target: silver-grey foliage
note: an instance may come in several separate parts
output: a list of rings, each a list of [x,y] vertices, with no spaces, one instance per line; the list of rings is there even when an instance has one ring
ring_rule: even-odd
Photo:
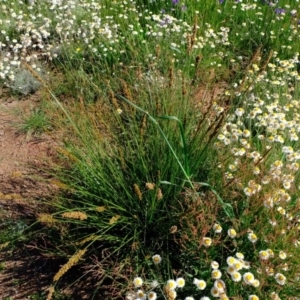
[[[27,69],[24,69],[19,67],[15,69],[14,76],[14,80],[7,85],[14,91],[24,95],[27,95],[35,92],[40,88],[41,84]]]

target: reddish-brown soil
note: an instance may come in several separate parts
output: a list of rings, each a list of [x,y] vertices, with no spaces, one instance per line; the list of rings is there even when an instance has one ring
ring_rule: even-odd
[[[30,113],[30,110],[39,103],[39,96],[35,95],[25,98],[19,99],[5,95],[4,93],[0,91],[0,221],[2,229],[10,223],[15,223],[16,231],[18,226],[22,226],[22,220],[30,218],[35,214],[44,199],[45,195],[50,195],[53,189],[48,180],[39,180],[48,176],[41,171],[53,153],[53,145],[54,141],[47,135],[34,136],[32,135],[20,134],[18,127],[24,120],[24,116]],[[45,290],[49,283],[49,276],[45,271],[49,266],[25,248],[15,251],[8,247],[9,250],[0,252],[1,269],[0,274],[0,299],[18,300],[27,299],[38,291]],[[0,244],[4,243],[0,239]]]

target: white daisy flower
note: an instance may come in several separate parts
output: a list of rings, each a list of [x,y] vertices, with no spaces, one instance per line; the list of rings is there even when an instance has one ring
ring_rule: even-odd
[[[147,296],[148,300],[156,300],[157,299],[157,295],[154,291],[150,291],[152,292],[149,292]]]
[[[250,295],[248,298],[248,300],[259,300],[259,297],[255,295]]]
[[[146,300],[146,295],[143,290],[138,290],[136,293],[137,298],[135,299],[142,300]]]
[[[233,266],[236,262],[237,261],[236,258],[235,258],[231,256],[229,256],[226,261],[228,265],[229,266]]]
[[[242,277],[242,275],[238,272],[234,271],[236,272],[234,272],[231,274],[231,278],[234,282],[238,282],[241,281]]]
[[[279,253],[279,257],[283,260],[286,259],[287,255],[284,251],[280,251]]]
[[[211,295],[216,298],[217,296],[218,298],[220,294],[218,289],[215,287],[214,286],[211,290]]]
[[[212,279],[216,279],[214,280],[219,279],[220,279],[222,275],[221,271],[217,269],[215,270],[213,270],[211,274]]]
[[[259,258],[262,260],[268,260],[270,256],[268,252],[269,251],[263,250],[262,249],[259,253]]]
[[[177,284],[175,280],[170,279],[170,280],[167,281],[167,288],[170,290],[175,290],[177,286]]]
[[[231,228],[232,229],[229,229],[227,233],[228,233],[228,236],[232,238],[236,237],[237,234],[235,230]]]
[[[216,223],[215,225],[214,223],[213,229],[215,233],[221,233],[222,232],[222,228],[221,225]]]
[[[252,284],[252,286],[256,288],[260,286],[260,281],[256,279],[255,279]]]
[[[248,234],[248,238],[250,242],[251,241],[253,243],[255,243],[258,239],[255,233],[251,232]]]
[[[176,279],[177,287],[180,288],[184,287],[185,286],[185,282],[184,278],[180,277]]]
[[[286,278],[283,274],[279,273],[278,272],[275,276],[275,280],[276,280],[278,284],[283,285],[286,283]]]
[[[152,260],[154,264],[158,264],[161,263],[162,259],[160,255],[157,254],[152,256]]]
[[[244,259],[244,256],[241,252],[237,252],[235,256],[239,259]]]
[[[193,282],[197,287],[199,290],[204,290],[206,287],[206,282],[203,280],[199,280],[195,278]]]
[[[235,112],[235,114],[239,117],[241,117],[245,112],[246,111],[242,108],[237,108]]]
[[[251,272],[247,272],[243,275],[243,279],[245,283],[251,285],[254,281],[255,280],[254,276]]]
[[[212,239],[208,237],[204,237],[203,240],[202,244],[206,247],[210,247],[212,243]]]
[[[219,291],[220,294],[225,292],[226,286],[224,281],[223,280],[219,280],[219,279],[214,282],[214,287],[216,287]]]
[[[133,281],[135,288],[141,287],[143,285],[143,281],[141,277],[136,277],[136,279],[135,277]]]
[[[219,267],[219,263],[216,261],[212,261],[211,264],[211,268],[214,269],[218,269]]]

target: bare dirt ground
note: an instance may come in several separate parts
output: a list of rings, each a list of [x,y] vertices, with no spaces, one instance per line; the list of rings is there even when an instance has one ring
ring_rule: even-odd
[[[45,195],[50,195],[53,188],[47,181],[37,180],[45,175],[39,171],[46,161],[50,159],[53,152],[53,140],[48,135],[32,136],[19,133],[17,126],[30,111],[39,101],[39,96],[35,95],[25,98],[20,99],[6,96],[0,90],[0,226],[2,227],[12,220],[30,218],[39,206]],[[46,263],[41,261],[31,253],[24,249],[18,252],[12,251],[0,252],[1,271],[0,272],[0,299],[15,300],[28,299],[38,291],[45,290],[49,283],[49,276],[45,276],[45,270],[49,267]],[[22,222],[20,221],[19,226],[22,226]]]
[[[44,134],[35,136],[21,133],[18,128],[24,121],[24,117],[40,103],[40,96],[36,94],[26,97],[15,97],[7,96],[0,90],[0,232],[10,221],[16,230],[26,226],[25,220],[33,220],[33,216],[43,210],[43,203],[57,193],[59,188],[51,180],[51,176],[47,172],[56,152],[55,148],[59,145],[58,140],[49,134]],[[0,234],[0,300],[46,299],[53,277],[60,267],[66,261],[54,261],[46,257],[42,257],[38,251],[27,246],[13,248],[1,249],[3,242]],[[77,283],[70,290],[69,283],[77,276],[76,271],[69,271],[70,280],[62,284],[64,293],[72,295],[70,299],[80,300],[89,299],[90,288]],[[101,295],[99,299],[104,299]]]

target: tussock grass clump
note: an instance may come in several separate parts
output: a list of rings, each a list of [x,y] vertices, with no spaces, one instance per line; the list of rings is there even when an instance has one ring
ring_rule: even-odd
[[[79,245],[86,245],[91,254],[108,247],[113,255],[118,254],[120,260],[134,259],[139,265],[141,258],[154,252],[164,253],[169,256],[171,252],[179,252],[180,244],[171,232],[174,226],[180,226],[179,221],[184,213],[185,208],[180,205],[180,200],[188,189],[197,194],[195,181],[203,183],[205,191],[211,187],[203,182],[208,179],[209,162],[212,158],[207,152],[208,146],[213,143],[222,116],[215,114],[211,105],[211,112],[206,112],[206,120],[195,108],[195,104],[189,97],[189,93],[183,95],[180,84],[175,81],[182,80],[174,76],[174,88],[152,90],[151,95],[147,89],[138,94],[123,79],[120,83],[119,91],[113,92],[110,87],[106,97],[105,111],[96,111],[91,107],[83,103],[77,103],[85,113],[79,115],[76,109],[72,111],[65,108],[73,125],[73,142],[67,141],[65,150],[59,151],[63,165],[68,166],[57,170],[59,183],[67,187],[67,194],[56,201],[53,217],[56,222],[64,223],[68,228],[68,241],[72,240],[72,245],[68,245],[70,249],[77,249]],[[172,93],[173,105],[169,106],[166,101]],[[219,201],[220,211],[223,204]],[[45,218],[39,218],[44,224]],[[141,263],[141,268],[148,266]],[[131,101],[121,95],[130,97]]]

